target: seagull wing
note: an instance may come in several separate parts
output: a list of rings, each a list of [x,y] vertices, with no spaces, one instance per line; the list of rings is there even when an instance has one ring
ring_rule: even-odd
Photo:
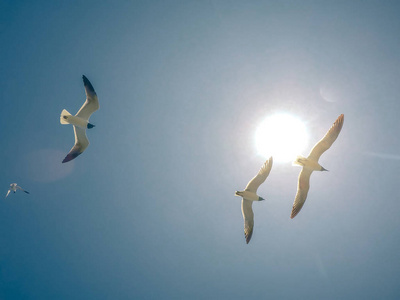
[[[8,191],[5,198],[7,198],[11,190],[8,190]]]
[[[254,214],[252,209],[252,205],[253,201],[247,200],[242,198],[242,206],[241,204],[242,209],[242,213],[244,221],[244,232],[247,245],[249,243],[252,236],[254,224]]]
[[[292,210],[290,218],[291,216],[292,220],[300,211],[302,208],[306,200],[309,189],[310,184],[309,184],[312,171],[312,170],[307,169],[303,168],[299,175],[298,180],[298,186],[297,191]]]
[[[331,147],[331,146],[337,138],[342,128],[344,121],[344,116],[342,113],[337,119],[323,138],[314,146],[309,155],[308,158],[310,158],[317,161],[324,152]]]
[[[83,75],[82,77],[83,79],[86,95],[86,100],[85,102],[76,115],[77,116],[82,118],[88,121],[90,117],[93,112],[99,109],[99,104],[98,100],[97,95],[92,85],[88,79]]]
[[[84,150],[88,147],[89,143],[89,142],[86,135],[86,130],[79,127],[73,126],[74,130],[75,138],[75,143],[74,145],[68,154],[61,163],[69,162],[84,152]]]
[[[245,189],[247,191],[253,192],[256,193],[259,186],[265,181],[269,174],[271,170],[273,162],[273,158],[271,156],[263,165],[256,176],[252,179],[250,181],[247,185]]]
[[[19,186],[16,186],[16,188],[28,194],[30,193]]]

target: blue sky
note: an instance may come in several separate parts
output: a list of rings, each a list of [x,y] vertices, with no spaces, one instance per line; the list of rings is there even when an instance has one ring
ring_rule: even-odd
[[[398,299],[400,270],[399,202],[398,195],[400,147],[398,118],[400,86],[400,5],[395,1],[186,1],[2,1],[0,5],[0,96],[2,111],[0,123],[2,141],[0,182],[5,196],[10,183],[17,182],[32,194],[15,193],[0,202],[0,299]],[[275,163],[269,177],[258,191],[267,201],[254,204],[255,228],[250,245],[245,244],[239,199],[233,191],[243,189],[265,160],[257,154],[254,139],[256,128],[265,118],[276,112],[290,113],[305,121],[310,137],[310,147],[321,138],[341,112],[345,115],[344,127],[337,141],[319,162],[331,172],[312,174],[310,194],[301,213],[293,221],[289,218],[296,190],[299,167]],[[70,163],[60,164],[74,142],[72,127],[59,124],[61,109],[76,113],[85,99],[82,74],[89,78],[99,96],[100,108],[90,119],[97,126],[87,133],[91,144],[83,154]]]

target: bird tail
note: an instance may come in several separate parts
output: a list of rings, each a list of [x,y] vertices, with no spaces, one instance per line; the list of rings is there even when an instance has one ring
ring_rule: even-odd
[[[295,160],[294,160],[292,164],[295,165],[304,166],[304,164],[307,159],[307,158],[304,157],[299,155],[300,156],[297,156]]]
[[[68,117],[72,115],[65,109],[63,109],[60,116],[60,123],[63,124],[70,124],[67,121]]]

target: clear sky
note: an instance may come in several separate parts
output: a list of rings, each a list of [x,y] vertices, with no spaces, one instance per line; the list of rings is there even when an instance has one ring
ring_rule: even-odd
[[[400,299],[400,257],[399,211],[400,153],[399,124],[400,100],[400,4],[396,1],[36,1],[0,0],[0,45],[1,157],[0,190],[5,195],[10,183],[16,182],[32,194],[16,193],[0,201],[0,299]],[[288,163],[275,163],[269,177],[257,192],[267,201],[254,203],[255,227],[250,245],[245,243],[239,197],[234,196],[235,190],[242,190],[265,160],[257,154],[254,137],[258,124],[275,112],[289,112],[304,121],[310,138],[305,156],[342,112],[346,116],[342,132],[332,148],[322,156],[320,163],[331,172],[313,173],[307,202],[295,220],[289,219],[300,169]],[[100,108],[89,120],[97,126],[87,133],[91,144],[83,154],[70,163],[60,164],[74,143],[73,127],[59,124],[61,109],[76,113],[85,100],[82,73],[89,78],[99,96]]]

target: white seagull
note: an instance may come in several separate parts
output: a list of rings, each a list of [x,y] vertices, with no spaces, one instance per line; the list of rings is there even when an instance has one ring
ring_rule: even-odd
[[[345,115],[341,114],[334,123],[326,134],[313,148],[307,158],[300,156],[299,155],[293,163],[295,165],[299,165],[303,167],[299,175],[298,180],[298,184],[297,191],[294,202],[291,214],[292,219],[299,213],[304,204],[306,200],[309,189],[309,184],[311,173],[314,171],[328,171],[319,164],[318,161],[321,155],[327,150],[328,150],[337,138],[342,128],[344,121],[344,116]]]
[[[86,94],[86,101],[80,109],[75,116],[71,115],[67,110],[63,109],[60,118],[60,124],[72,124],[74,129],[75,139],[75,144],[67,155],[62,162],[63,163],[67,162],[72,160],[84,152],[85,149],[89,146],[89,142],[86,133],[86,128],[91,129],[96,125],[89,123],[89,119],[92,113],[99,109],[99,104],[97,95],[92,85],[88,79],[84,75],[82,76],[83,80]]]
[[[236,191],[234,195],[242,197],[242,203],[241,205],[242,209],[242,213],[244,220],[244,232],[247,245],[248,244],[252,236],[254,224],[254,214],[252,209],[252,205],[253,201],[259,201],[266,200],[256,194],[258,187],[265,181],[269,174],[271,170],[273,162],[273,158],[271,156],[263,165],[256,176],[250,180],[246,187],[244,191]]]
[[[18,187],[17,183],[14,183],[10,184],[10,186],[5,198],[7,198],[11,191],[13,191],[15,193],[17,189],[21,190],[26,193],[29,194],[29,193],[30,192],[26,191],[19,186]]]

